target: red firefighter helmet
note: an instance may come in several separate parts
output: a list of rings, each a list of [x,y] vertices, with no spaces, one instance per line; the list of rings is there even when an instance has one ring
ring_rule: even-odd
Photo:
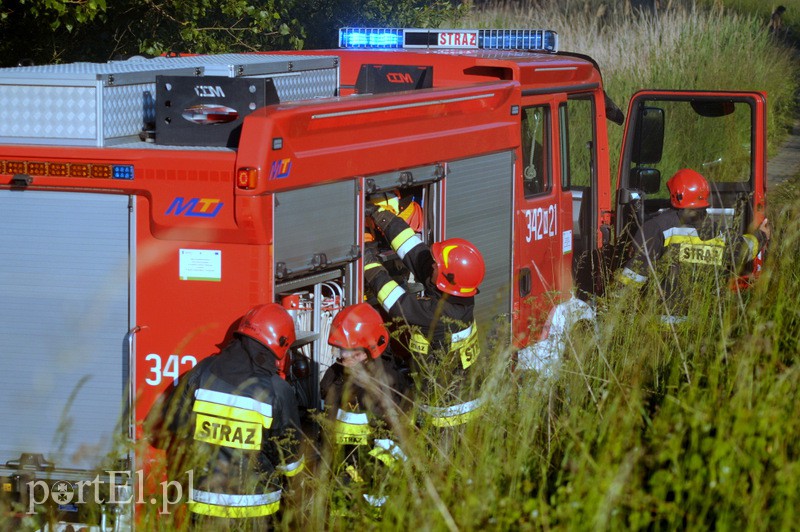
[[[273,352],[279,361],[285,358],[288,350],[296,338],[294,322],[288,312],[280,305],[276,303],[269,303],[255,306],[246,313],[241,320],[236,332],[249,337],[263,344]]]
[[[371,358],[378,358],[388,345],[389,335],[381,316],[373,307],[366,303],[360,303],[345,308],[336,314],[332,322],[328,341],[330,345],[343,349],[365,349]]]
[[[710,193],[709,185],[706,179],[699,173],[691,169],[685,168],[677,171],[667,182],[667,187],[670,193],[670,197],[672,206],[679,209],[688,208],[701,208],[710,206],[708,200]]]
[[[431,250],[438,269],[435,281],[437,288],[446,293],[457,296],[468,297],[476,294],[485,274],[485,265],[482,255],[472,243],[460,238],[450,238],[432,245]]]

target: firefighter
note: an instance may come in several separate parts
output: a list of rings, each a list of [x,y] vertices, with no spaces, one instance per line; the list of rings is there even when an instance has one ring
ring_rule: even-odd
[[[399,372],[394,358],[387,349],[389,342],[389,334],[378,311],[365,302],[344,308],[333,318],[328,342],[338,353],[337,361],[324,373],[320,388],[332,430],[327,435],[337,477],[357,491],[372,515],[379,516],[386,499],[383,485],[405,455],[394,440],[395,431],[402,425],[407,389],[405,377]],[[337,501],[342,506],[337,510],[352,508],[351,501]]]
[[[378,302],[389,315],[407,334],[406,343],[417,390],[416,400],[425,421],[436,427],[448,427],[461,425],[476,415],[481,403],[470,391],[479,351],[478,332],[474,317],[474,298],[485,273],[485,265],[481,254],[473,244],[464,239],[454,238],[435,243],[428,247],[403,219],[386,210],[368,206],[367,213],[418,283],[424,283],[425,297],[418,297],[404,288],[393,279],[382,265],[373,246],[365,247],[364,274],[366,284],[376,294]]]
[[[278,370],[296,336],[293,321],[285,309],[278,304],[271,303],[254,306],[243,317],[232,339],[218,354],[204,359],[184,376],[165,402],[157,408],[158,418],[151,425],[152,442],[156,447],[165,448],[174,474],[183,474],[183,468],[192,468],[194,485],[188,505],[193,521],[213,528],[251,526],[260,528],[273,519],[280,508],[284,477],[292,477],[303,469],[303,457],[297,452],[300,422],[294,391],[278,374]]]
[[[714,230],[705,210],[709,207],[710,188],[707,181],[699,172],[686,168],[677,171],[667,182],[672,208],[646,221],[638,230],[634,238],[634,255],[627,262],[618,277],[622,284],[641,287],[652,277],[660,279],[659,286],[665,305],[661,320],[665,325],[682,323],[687,320],[690,292],[688,283],[710,281],[711,277],[703,277],[701,273],[716,274],[722,273],[726,277],[740,273],[764,248],[772,235],[769,221],[765,218],[754,232],[741,235],[732,235]]]

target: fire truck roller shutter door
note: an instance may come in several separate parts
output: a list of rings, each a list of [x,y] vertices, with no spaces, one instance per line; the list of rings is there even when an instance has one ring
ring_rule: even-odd
[[[510,312],[511,260],[511,246],[513,199],[513,152],[501,152],[452,162],[448,164],[446,191],[446,213],[445,230],[447,238],[459,237],[469,240],[482,254],[485,262],[486,274],[476,297],[475,315],[479,324],[490,324],[495,316],[506,315]]]
[[[0,245],[0,344],[3,366],[0,376],[0,404],[5,405],[0,414],[0,464],[19,457],[22,452],[42,453],[59,468],[94,468],[111,448],[113,434],[122,413],[127,357],[123,352],[123,343],[129,326],[129,238],[129,197],[120,195],[0,190],[0,224],[3,228]],[[59,453],[60,441],[66,442]]]
[[[275,210],[275,222],[274,231],[276,271],[280,271],[279,263],[283,263],[290,275],[307,273],[354,260],[358,256],[357,209],[358,190],[355,179],[277,193],[274,200]]]

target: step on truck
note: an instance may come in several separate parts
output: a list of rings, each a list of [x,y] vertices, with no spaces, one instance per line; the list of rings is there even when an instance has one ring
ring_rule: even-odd
[[[669,205],[665,182],[679,167],[695,168],[712,183],[711,216],[723,227],[743,229],[764,216],[766,95],[756,92],[642,91],[632,96],[626,116],[605,93],[599,65],[586,55],[559,51],[557,33],[549,30],[442,30],[344,28],[338,50],[173,56],[0,69],[0,499],[4,516],[21,519],[42,511],[60,523],[81,523],[100,528],[131,526],[132,516],[152,500],[142,480],[155,451],[142,444],[142,422],[155,400],[201,359],[217,351],[248,307],[278,301],[293,314],[300,332],[292,356],[310,364],[294,377],[308,408],[319,407],[318,378],[333,361],[325,339],[332,316],[344,306],[364,300],[362,272],[366,203],[386,196],[419,205],[418,230],[426,243],[457,236],[474,242],[486,260],[486,274],[475,310],[484,335],[497,323],[516,349],[516,368],[540,370],[555,359],[576,322],[595,319],[590,299],[604,290],[609,268],[618,263],[637,225]],[[611,172],[608,127],[625,127],[617,172]],[[91,500],[85,489],[100,493],[99,511],[83,510]]]

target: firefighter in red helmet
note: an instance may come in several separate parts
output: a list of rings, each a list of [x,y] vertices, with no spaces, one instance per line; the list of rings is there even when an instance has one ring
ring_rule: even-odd
[[[624,285],[644,286],[649,279],[658,279],[659,292],[664,301],[662,320],[667,325],[686,321],[688,313],[688,295],[691,291],[689,283],[709,281],[703,274],[716,275],[721,273],[726,277],[740,273],[745,266],[754,260],[770,239],[771,231],[770,223],[765,217],[756,229],[749,233],[732,235],[713,226],[707,215],[707,209],[710,205],[710,188],[706,179],[694,170],[686,168],[677,171],[667,182],[672,207],[645,222],[637,231],[634,237],[634,253],[619,274],[619,279]]]
[[[379,513],[386,500],[385,484],[395,468],[406,457],[395,440],[395,432],[403,423],[407,389],[405,377],[399,373],[394,357],[388,352],[389,334],[378,311],[365,302],[344,308],[333,319],[328,339],[336,354],[336,363],[327,369],[321,381],[320,388],[329,422],[325,432],[333,466],[337,477],[350,487],[349,493],[359,498],[357,503],[351,500],[337,506],[356,512],[359,505],[366,504],[369,511]],[[335,499],[342,497],[342,492],[331,495]]]
[[[293,388],[278,375],[278,369],[296,338],[293,320],[281,305],[270,303],[252,307],[242,318],[231,340],[218,354],[206,358],[181,378],[165,401],[152,409],[147,422],[153,445],[165,449],[172,467],[180,467],[181,471],[173,470],[172,475],[182,474],[187,467],[193,470],[194,485],[188,507],[194,521],[208,527],[253,525],[259,527],[269,523],[280,508],[283,478],[296,475],[304,466],[297,444],[300,436],[299,413]]]
[[[474,316],[475,296],[485,274],[485,267],[482,255],[472,243],[460,238],[450,238],[429,246],[399,217],[386,210],[368,210],[367,213],[417,282],[424,284],[424,297],[418,297],[402,286],[386,271],[372,246],[365,249],[364,266],[365,282],[375,295],[381,306],[406,334],[403,342],[409,351],[412,372],[416,381],[418,396],[416,400],[425,421],[438,428],[461,425],[476,415],[481,403],[474,396],[475,364],[479,351],[478,332]]]

